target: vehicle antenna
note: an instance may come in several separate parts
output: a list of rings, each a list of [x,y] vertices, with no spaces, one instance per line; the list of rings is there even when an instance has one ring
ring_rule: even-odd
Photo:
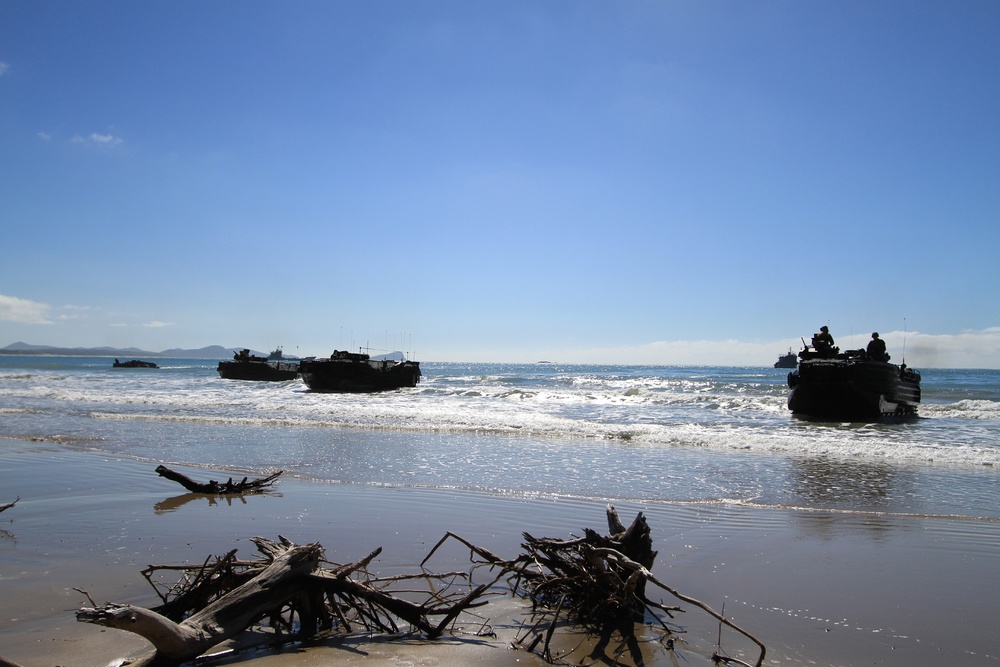
[[[905,350],[906,346],[907,330],[906,319],[904,316],[904,335],[903,342],[902,361],[905,366]]]

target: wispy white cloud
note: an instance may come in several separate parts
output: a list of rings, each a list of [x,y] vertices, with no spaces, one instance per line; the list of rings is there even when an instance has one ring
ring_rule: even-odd
[[[151,328],[160,328],[173,326],[173,323],[164,322],[158,321],[151,321],[143,324],[144,327]]]
[[[52,324],[53,322],[50,316],[51,306],[47,304],[0,294],[0,321],[4,321],[25,324]]]
[[[86,137],[79,135],[74,136],[70,141],[74,143],[108,146],[115,146],[123,143],[123,139],[110,134],[103,134],[92,133]]]
[[[46,132],[40,131],[36,135],[43,141],[49,141],[52,139],[52,135]]]
[[[9,64],[5,62],[0,61],[0,76],[2,76],[6,74],[9,70]]]
[[[59,307],[60,313],[57,318],[61,321],[75,320],[87,317],[96,308],[89,306],[83,306],[68,304]]]

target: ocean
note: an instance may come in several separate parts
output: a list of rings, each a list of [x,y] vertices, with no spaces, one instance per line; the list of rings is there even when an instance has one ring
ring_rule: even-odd
[[[923,399],[918,418],[892,423],[821,423],[793,417],[787,409],[786,369],[740,367],[679,367],[536,364],[422,363],[423,378],[417,388],[374,394],[313,394],[298,380],[276,383],[221,380],[214,361],[201,359],[157,359],[160,369],[115,369],[110,358],[0,355],[0,437],[49,442],[157,463],[189,465],[253,475],[278,470],[289,476],[357,484],[473,490],[507,496],[571,498],[683,504],[701,503],[1000,520],[1000,370],[922,370]]]

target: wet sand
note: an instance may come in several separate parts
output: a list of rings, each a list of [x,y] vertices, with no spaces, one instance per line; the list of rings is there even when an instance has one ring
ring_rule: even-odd
[[[282,535],[297,543],[321,542],[332,562],[351,562],[382,546],[383,552],[370,569],[381,574],[413,573],[433,545],[449,530],[503,556],[517,556],[523,530],[536,536],[567,537],[589,527],[606,533],[604,500],[504,497],[461,491],[363,486],[282,478],[270,493],[226,501],[191,494],[154,473],[155,463],[69,449],[56,444],[0,439],[0,505],[21,497],[16,507],[0,514],[0,656],[27,667],[98,667],[146,644],[128,633],[75,622],[74,611],[89,604],[79,588],[99,603],[107,601],[153,606],[158,601],[140,571],[149,564],[197,563],[237,547],[243,557],[257,556],[249,537]],[[665,583],[723,612],[765,642],[768,665],[1000,665],[1000,639],[995,639],[995,623],[1000,613],[1000,522],[709,505],[616,505],[626,524],[640,511],[646,514],[659,555],[653,573]],[[535,656],[510,649],[524,607],[505,597],[483,611],[497,636],[477,637],[470,622],[461,633],[433,642],[413,638],[388,642],[362,637],[242,656],[240,663],[254,666],[340,664],[393,665],[543,665]],[[687,610],[676,619],[688,632],[689,646],[682,651],[682,664],[707,665],[717,637],[716,624],[690,605],[678,603]],[[429,566],[440,571],[467,567],[466,553],[455,546],[436,554]],[[170,465],[198,480],[243,475],[238,470],[206,470]],[[723,648],[746,659],[754,657],[735,636],[723,634]],[[662,647],[650,643],[647,664],[670,665],[673,659]],[[584,655],[575,653],[566,660],[578,665]]]

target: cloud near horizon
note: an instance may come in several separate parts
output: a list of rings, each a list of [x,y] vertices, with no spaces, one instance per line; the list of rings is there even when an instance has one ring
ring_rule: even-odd
[[[563,363],[649,365],[769,366],[786,350],[798,351],[802,344],[799,338],[774,341],[706,340],[655,341],[638,345],[577,348],[535,349],[532,358],[521,358],[525,352],[512,350],[495,351],[494,358],[479,361],[528,362],[547,359]],[[894,363],[904,362],[915,368],[967,368],[1000,369],[1000,325],[978,330],[968,330],[953,334],[936,334],[896,331],[882,333]],[[17,324],[50,326],[59,322],[64,323],[90,316],[95,308],[88,306],[65,305],[55,308],[48,304],[0,293],[0,321]],[[841,350],[863,348],[868,342],[868,334],[836,337]],[[151,320],[139,325],[142,329],[163,329],[176,326],[174,322]],[[118,329],[133,326],[119,320],[105,323],[108,328]],[[179,341],[174,346],[196,347],[205,343],[194,341]],[[439,360],[462,361],[439,350]],[[55,345],[81,345],[80,341],[62,340]],[[60,338],[73,335],[71,330],[64,329]],[[149,344],[137,340],[135,345]]]
[[[916,367],[922,366],[944,368],[1000,368],[1000,327],[991,327],[983,330],[967,331],[956,334],[935,335],[931,334],[895,332],[896,340],[903,344],[907,362]]]
[[[50,305],[16,297],[0,294],[0,321],[12,322],[23,324],[41,324],[46,325],[54,323],[49,314],[52,308]]]
[[[802,348],[801,340],[797,338],[778,341],[741,341],[733,339],[721,341],[696,340],[690,341],[659,341],[633,346],[595,348],[551,353],[554,358],[569,363],[588,363],[599,358],[601,363],[645,365],[649,364],[680,365],[753,366],[773,364],[779,355],[790,349],[796,352]],[[894,363],[904,362],[916,368],[1000,368],[1000,327],[991,327],[983,330],[966,331],[956,334],[930,334],[898,331],[882,333]],[[854,336],[837,338],[837,344],[842,350],[866,347],[869,337],[859,334]]]

